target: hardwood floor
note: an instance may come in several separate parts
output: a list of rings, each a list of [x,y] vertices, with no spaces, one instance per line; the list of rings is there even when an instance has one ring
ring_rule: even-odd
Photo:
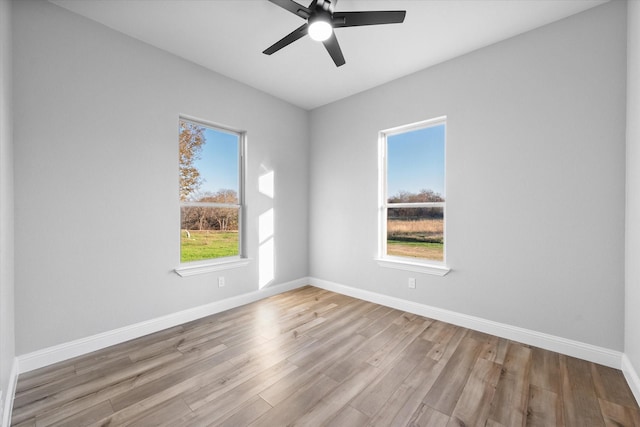
[[[621,371],[311,287],[306,287],[218,314],[20,376],[15,397],[12,425],[17,426],[290,426],[507,426],[640,426],[640,411]]]

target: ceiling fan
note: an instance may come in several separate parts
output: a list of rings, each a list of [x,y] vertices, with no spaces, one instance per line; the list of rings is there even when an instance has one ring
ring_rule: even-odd
[[[397,23],[403,23],[407,11],[369,11],[333,12],[338,0],[313,0],[310,5],[306,7],[292,0],[268,0],[271,2],[307,21],[307,22],[265,50],[263,54],[270,55],[308,34],[312,39],[322,42],[338,68],[346,63],[339,44],[333,30],[337,28]]]

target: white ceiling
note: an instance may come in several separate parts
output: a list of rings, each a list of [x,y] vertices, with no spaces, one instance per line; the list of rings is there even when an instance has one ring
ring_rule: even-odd
[[[312,109],[538,27],[602,4],[609,0],[342,0],[336,4],[336,11],[384,10],[407,10],[404,24],[397,24],[336,29],[336,33],[347,63],[337,69],[321,43],[315,42],[306,37],[269,56],[262,54],[263,50],[302,24],[303,20],[266,0],[49,0],[57,5],[101,23],[109,27],[306,109]],[[306,7],[311,0],[300,0]]]

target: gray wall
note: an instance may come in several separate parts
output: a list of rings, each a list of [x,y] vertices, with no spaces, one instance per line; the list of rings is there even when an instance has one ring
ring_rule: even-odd
[[[311,117],[310,239],[310,275],[322,279],[620,351],[624,341],[625,76],[626,2],[612,2],[313,111]],[[447,115],[447,225],[449,276],[439,277],[379,267],[374,261],[377,248],[377,131],[443,115]],[[417,289],[408,289],[407,277],[417,277]]]
[[[627,182],[626,231],[626,288],[625,353],[633,365],[636,372],[640,372],[640,241],[640,2],[630,1],[628,5],[628,43],[627,50],[628,54],[627,107],[627,153],[626,164]]]
[[[308,112],[116,32],[44,1],[34,0],[14,3],[14,88],[16,291],[16,353],[23,354],[258,289],[258,216],[273,207],[275,215],[275,283],[283,283],[306,276],[308,269],[307,240],[308,140]],[[179,263],[178,152],[178,115],[185,114],[248,132],[248,166],[246,186],[248,255],[252,260],[248,267],[181,279],[172,271]],[[271,170],[275,177],[275,199],[271,199],[258,193],[258,177]],[[225,275],[226,286],[218,289],[216,276]]]
[[[13,153],[12,130],[12,82],[11,57],[12,53],[11,38],[11,0],[0,0],[0,7],[0,391],[0,395],[5,396],[8,388],[10,371],[15,357],[14,340],[14,278],[13,223],[14,219],[13,182]],[[4,405],[0,400],[0,409]]]
[[[14,4],[14,87],[16,299],[17,355],[251,291],[257,289],[258,216],[273,206],[276,220],[276,284],[306,275],[622,351],[624,341],[625,83],[625,2],[614,2],[420,72],[309,113],[39,0]],[[217,273],[184,279],[172,272],[178,261],[177,115],[186,114],[248,131],[248,254],[253,260],[249,267],[225,272],[227,287],[216,287]],[[379,130],[447,114],[448,261],[453,271],[444,278],[381,268],[374,261],[377,245],[377,134]],[[276,186],[274,201],[258,194],[258,176],[273,169]],[[417,277],[417,289],[409,290],[406,283],[409,276]]]

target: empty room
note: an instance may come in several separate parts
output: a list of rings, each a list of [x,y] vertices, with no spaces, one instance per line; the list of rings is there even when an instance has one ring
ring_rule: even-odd
[[[0,417],[3,427],[16,426],[640,426],[640,1],[633,0],[0,0]]]

